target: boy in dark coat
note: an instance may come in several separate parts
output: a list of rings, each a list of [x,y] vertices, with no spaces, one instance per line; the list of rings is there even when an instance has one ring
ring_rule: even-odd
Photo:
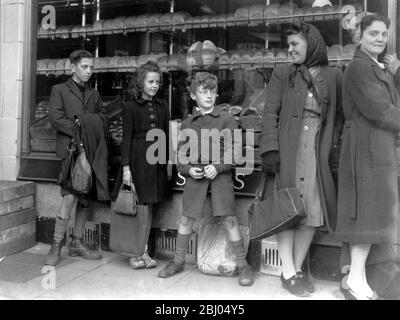
[[[246,251],[235,213],[235,202],[233,186],[231,175],[233,160],[230,152],[231,162],[225,160],[226,151],[232,151],[232,140],[226,139],[225,134],[232,134],[237,127],[236,123],[232,116],[227,112],[222,111],[215,106],[217,94],[217,77],[207,72],[197,73],[191,85],[191,98],[197,102],[197,107],[191,116],[182,123],[181,134],[190,136],[180,138],[178,150],[178,171],[187,177],[183,197],[183,214],[178,232],[175,258],[164,269],[159,272],[158,276],[162,278],[168,278],[184,270],[185,255],[188,247],[192,232],[192,228],[196,218],[201,218],[204,214],[204,207],[209,188],[211,191],[212,208],[214,216],[220,216],[227,233],[228,238],[233,249],[239,270],[239,285],[250,286],[254,283],[252,272],[246,260]],[[210,132],[221,134],[221,140],[210,139]],[[214,149],[219,149],[219,154]]]
[[[67,157],[67,147],[75,133],[77,126],[80,126],[79,117],[85,114],[105,114],[102,104],[102,101],[99,93],[87,84],[90,79],[93,71],[94,59],[92,54],[84,50],[76,50],[70,56],[71,68],[73,75],[67,82],[57,85],[52,88],[49,104],[50,108],[50,122],[57,132],[56,145],[56,153],[59,158],[64,159]],[[80,256],[86,259],[92,260],[102,258],[97,252],[90,251],[83,245],[82,241],[84,228],[88,217],[88,197],[74,194],[69,191],[62,188],[61,193],[62,199],[59,211],[57,215],[53,242],[49,253],[44,264],[55,266],[60,262],[60,254],[63,243],[64,235],[73,209],[76,208],[75,223],[73,238],[69,248],[69,256]],[[105,191],[105,199],[98,200],[109,200],[108,190]],[[107,157],[107,152],[101,156]]]

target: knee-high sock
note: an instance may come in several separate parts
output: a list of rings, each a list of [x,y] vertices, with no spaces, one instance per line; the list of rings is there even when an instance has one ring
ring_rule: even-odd
[[[185,262],[185,258],[186,254],[192,234],[185,235],[178,233],[176,244],[176,250],[175,254],[174,261],[176,264],[180,264]]]
[[[85,208],[77,206],[75,220],[75,225],[74,229],[73,236],[77,238],[83,238],[83,234],[87,219],[88,219],[88,208]]]
[[[236,257],[236,261],[239,268],[244,266],[247,265],[246,255],[246,251],[244,245],[244,240],[242,239],[238,241],[230,241],[231,245],[232,245],[233,251]]]

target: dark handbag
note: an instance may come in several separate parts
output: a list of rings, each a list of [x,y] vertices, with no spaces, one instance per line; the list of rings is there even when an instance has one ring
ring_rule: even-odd
[[[250,240],[259,240],[280,232],[289,229],[297,224],[306,217],[304,205],[297,188],[284,188],[280,189],[278,185],[279,175],[275,176],[272,193],[264,199],[265,189],[268,184],[268,177],[264,174],[261,182],[260,187],[254,202],[248,209],[250,216]]]
[[[151,226],[152,217],[149,206],[145,205],[136,205],[136,215],[122,213],[111,210],[110,233],[110,246],[111,250],[124,255],[131,256],[139,256],[144,254]]]
[[[117,212],[121,214],[136,215],[137,211],[137,207],[139,204],[139,202],[135,187],[132,182],[130,187],[123,184],[121,186],[117,197],[115,201],[111,202],[111,210]]]

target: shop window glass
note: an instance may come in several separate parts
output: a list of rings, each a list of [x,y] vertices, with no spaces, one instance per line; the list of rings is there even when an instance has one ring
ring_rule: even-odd
[[[53,154],[55,149],[55,134],[48,121],[48,100],[52,86],[67,80],[70,76],[67,58],[73,50],[84,48],[96,54],[95,71],[91,81],[100,93],[108,109],[112,122],[110,131],[113,143],[113,155],[118,156],[120,143],[122,138],[121,121],[122,104],[130,98],[130,86],[134,78],[137,65],[149,59],[157,60],[164,72],[164,85],[160,92],[169,102],[172,119],[181,120],[191,113],[194,105],[187,90],[188,83],[195,72],[203,70],[217,74],[219,81],[219,91],[218,104],[233,114],[240,121],[241,117],[252,116],[256,118],[260,116],[265,106],[265,93],[273,68],[278,64],[289,62],[287,51],[286,32],[292,21],[301,20],[315,24],[320,30],[326,41],[331,64],[342,68],[351,58],[354,51],[351,34],[344,26],[343,19],[347,14],[339,14],[343,6],[351,4],[358,13],[363,10],[365,1],[341,0],[218,0],[175,0],[172,15],[170,1],[156,1],[100,0],[99,13],[95,1],[38,1],[38,25],[43,16],[42,12],[43,5],[53,5],[56,10],[56,30],[44,30],[38,27],[37,56],[36,99],[33,104],[29,139],[31,152]],[[368,9],[383,13],[387,12],[386,1],[368,1]],[[259,130],[259,120],[251,122],[244,119],[242,125],[249,129]],[[97,15],[102,20],[96,21]],[[332,6],[319,7],[327,4]]]

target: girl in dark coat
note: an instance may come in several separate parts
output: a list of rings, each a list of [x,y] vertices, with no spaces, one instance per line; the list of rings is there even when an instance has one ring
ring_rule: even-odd
[[[303,199],[307,215],[306,219],[293,229],[284,231],[276,235],[283,268],[281,279],[283,287],[295,295],[304,297],[309,295],[315,289],[301,268],[313,238],[316,228],[324,226],[329,232],[335,228],[336,216],[336,190],[330,164],[330,155],[334,154],[340,135],[343,121],[341,103],[341,88],[342,74],[340,70],[328,67],[328,62],[326,45],[318,30],[312,25],[302,23],[294,25],[288,33],[289,54],[292,58],[293,64],[275,68],[268,89],[266,107],[263,115],[260,142],[263,170],[268,174],[276,174],[282,188],[297,187]]]
[[[382,63],[378,63],[378,56],[384,52],[388,39],[389,20],[379,15],[367,15],[361,20],[359,32],[359,47],[345,72],[343,84],[343,105],[346,121],[343,133],[343,140],[339,171],[338,220],[336,234],[336,238],[350,245],[351,265],[349,275],[344,278],[340,289],[347,299],[373,299],[378,298],[367,281],[366,272],[371,245],[381,245],[399,243],[399,181],[398,166],[400,146],[399,132],[400,128],[400,99],[392,80],[392,76]]]
[[[150,146],[154,145],[154,141],[146,141],[146,136],[149,131],[153,129],[158,129],[164,132],[166,139],[163,146],[165,151],[168,151],[169,110],[166,101],[159,99],[156,95],[161,85],[162,77],[162,72],[156,63],[149,62],[138,69],[134,92],[135,98],[124,106],[123,111],[123,130],[122,153],[121,163],[123,170],[123,184],[129,185],[133,182],[137,191],[140,204],[149,204],[152,213],[154,204],[166,200],[169,194],[169,189],[167,169],[166,156],[159,154],[160,158],[166,158],[154,164],[147,157],[147,153]],[[130,264],[133,269],[148,268],[156,267],[156,261],[150,258],[146,250],[142,256],[134,256],[129,259]],[[149,229],[147,233],[147,239],[151,228],[149,223]],[[116,188],[120,188],[117,184]]]

